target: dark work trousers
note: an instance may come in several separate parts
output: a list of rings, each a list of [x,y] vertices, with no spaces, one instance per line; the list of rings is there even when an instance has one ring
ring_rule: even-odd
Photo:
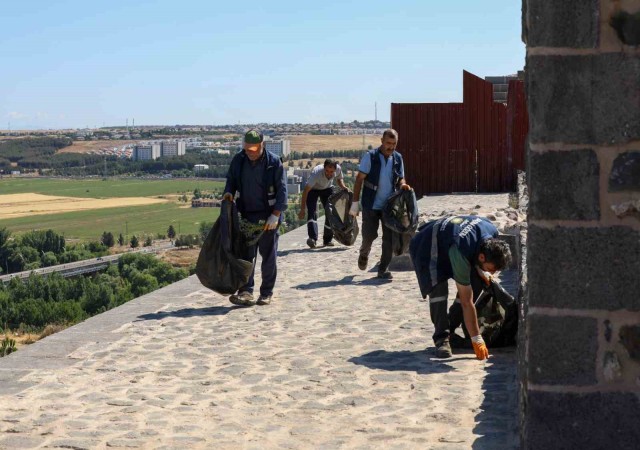
[[[360,249],[360,256],[364,256],[368,258],[373,241],[378,237],[378,228],[382,226],[382,253],[378,272],[385,272],[390,264],[392,257],[392,238],[393,232],[382,224],[382,210],[362,210],[362,243]]]
[[[317,211],[317,202],[319,198],[322,205],[325,209],[329,197],[333,192],[332,188],[325,188],[327,189],[319,190],[311,189],[308,193],[306,207],[307,205],[308,220],[307,225],[309,238],[318,241]],[[323,233],[323,240],[324,244],[330,243],[333,238],[333,231],[327,222],[325,216],[325,221]]]
[[[269,296],[273,294],[273,289],[275,285],[277,274],[277,253],[279,234],[277,230],[264,231],[257,244],[248,248],[246,257],[249,260],[257,257],[258,252],[262,259],[261,269],[262,281],[260,288],[260,295]],[[254,224],[269,217],[269,213],[245,213],[242,217]],[[254,270],[246,285],[239,289],[239,292],[245,291],[253,293],[255,282],[254,278],[255,270],[255,265]]]
[[[433,339],[436,343],[442,339],[448,338],[450,334],[450,329],[448,311],[448,281],[442,281],[436,285],[428,295],[430,314],[432,322],[435,328]],[[471,284],[473,292],[473,301],[475,302],[482,290],[482,283],[479,276],[476,271],[475,267],[472,267],[471,280]],[[455,302],[460,302],[458,294],[456,294]]]

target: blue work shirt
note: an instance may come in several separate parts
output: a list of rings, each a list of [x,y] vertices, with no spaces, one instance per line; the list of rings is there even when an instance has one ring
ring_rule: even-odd
[[[394,191],[393,180],[393,152],[387,159],[380,151],[379,156],[381,164],[380,172],[377,189],[372,210],[381,210],[383,207],[387,199],[391,196]],[[368,174],[371,169],[371,158],[369,153],[365,153],[362,158],[358,169],[360,173]],[[404,168],[401,162],[400,169],[400,178],[404,178]]]
[[[257,212],[264,212],[271,209],[265,202],[265,198],[263,194],[265,189],[264,182],[264,171],[266,168],[266,153],[263,153],[262,157],[254,163],[248,158],[244,159],[242,170],[241,180],[244,205],[246,213]]]

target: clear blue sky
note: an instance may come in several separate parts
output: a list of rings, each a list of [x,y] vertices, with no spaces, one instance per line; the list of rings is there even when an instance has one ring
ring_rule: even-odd
[[[1,2],[0,11],[0,129],[5,129],[10,120],[12,129],[42,127],[50,128],[123,125],[134,117],[136,124],[219,124],[267,122],[332,122],[374,119],[374,102],[378,103],[378,119],[389,120],[391,102],[457,102],[462,98],[462,69],[469,70],[479,76],[511,74],[523,68],[525,51],[521,38],[521,1],[512,0],[462,0],[447,2],[428,0],[299,1],[129,0],[26,0]]]

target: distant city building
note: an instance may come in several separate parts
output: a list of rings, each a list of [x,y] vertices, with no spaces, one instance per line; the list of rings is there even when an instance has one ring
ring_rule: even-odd
[[[294,170],[293,174],[300,177],[301,181],[300,185],[306,185],[306,183],[311,174],[312,169],[294,169]]]
[[[265,140],[265,149],[273,153],[278,156],[283,157],[287,157],[290,153],[290,140]]]
[[[300,176],[296,175],[288,175],[287,178],[287,190],[288,194],[297,194],[301,192],[301,187],[302,179]]]
[[[198,199],[192,199],[191,202],[192,207],[219,207],[222,205],[221,204],[220,200],[212,199],[200,198]]]
[[[186,143],[183,141],[163,141],[161,144],[161,155],[164,157],[172,157],[183,156],[186,151]]]
[[[208,170],[209,169],[209,165],[205,164],[196,164],[193,169],[195,173],[197,173],[204,170]]]
[[[141,144],[134,146],[132,155],[132,159],[137,161],[140,160],[153,160],[158,159],[161,155],[161,144]]]

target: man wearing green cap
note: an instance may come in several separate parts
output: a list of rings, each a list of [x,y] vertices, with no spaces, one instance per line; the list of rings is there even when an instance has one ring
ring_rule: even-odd
[[[279,234],[277,229],[282,220],[281,215],[287,207],[286,173],[279,157],[264,149],[263,134],[253,128],[245,133],[243,141],[243,150],[234,156],[229,167],[223,198],[230,201],[236,201],[237,207],[243,219],[255,224],[265,221],[264,232],[255,246],[251,250],[246,259],[252,259],[259,252],[262,258],[260,296],[254,302],[254,277],[253,273],[245,286],[241,287],[238,292],[228,297],[231,303],[242,306],[267,305],[271,302],[277,274],[276,258]]]

